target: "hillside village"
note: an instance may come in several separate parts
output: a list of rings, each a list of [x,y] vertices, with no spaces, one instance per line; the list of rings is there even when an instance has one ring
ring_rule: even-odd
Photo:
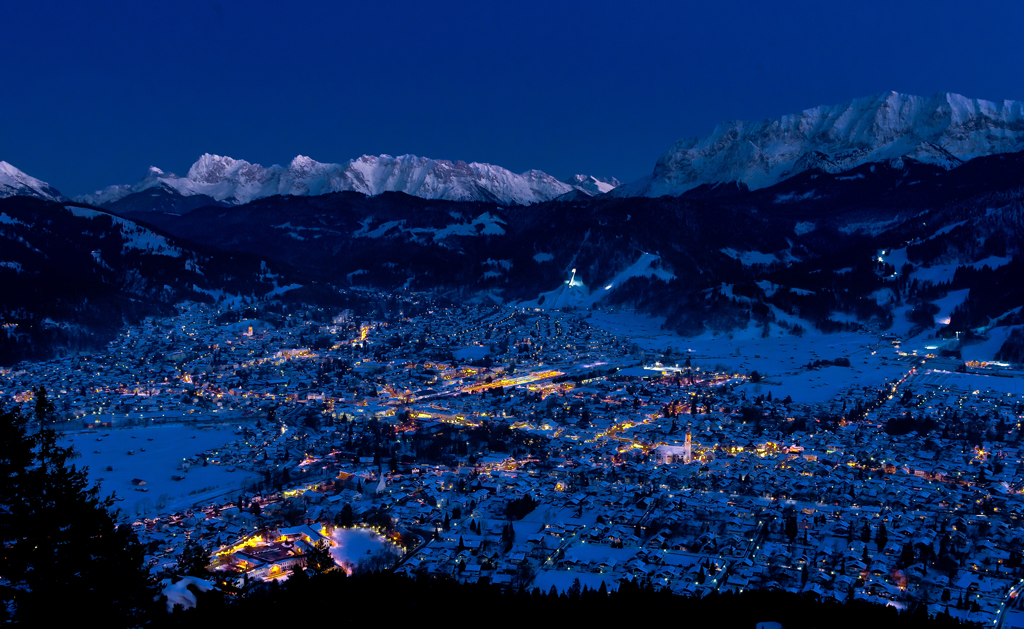
[[[593,590],[635,580],[681,593],[770,588],[901,606],[917,603],[969,620],[992,621],[1024,570],[1018,521],[1024,508],[1021,450],[1024,394],[1018,374],[983,364],[967,365],[902,348],[900,339],[864,333],[864,346],[854,355],[827,355],[827,337],[758,360],[778,366],[762,373],[724,337],[717,353],[651,347],[594,320],[589,313],[444,304],[422,295],[407,295],[359,312],[310,309],[244,312],[195,304],[180,307],[177,317],[130,326],[105,352],[22,365],[0,372],[0,397],[72,438],[94,476],[120,496],[121,516],[137,530],[155,574],[174,574],[187,543],[204,545],[224,587],[246,588],[302,570],[317,541],[326,540],[346,571],[377,568],[560,592],[578,581]],[[830,381],[836,394],[807,400],[796,389],[782,397],[786,380],[811,377]],[[346,531],[372,531],[373,539],[357,557],[340,549]],[[181,438],[157,457],[160,442]],[[121,487],[110,485],[126,465]]]

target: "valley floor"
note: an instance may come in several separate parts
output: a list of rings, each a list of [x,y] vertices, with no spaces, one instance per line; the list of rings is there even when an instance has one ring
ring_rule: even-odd
[[[975,621],[993,621],[1009,587],[1024,575],[1018,519],[1024,515],[1024,469],[1021,460],[1024,379],[1004,367],[936,358],[927,340],[854,333],[761,336],[761,329],[687,339],[663,332],[657,319],[621,312],[562,312],[477,306],[433,307],[415,318],[293,311],[277,326],[255,318],[226,324],[225,312],[189,305],[173,320],[151,320],[128,330],[103,353],[25,365],[0,373],[0,392],[32,415],[37,387],[47,386],[59,424],[104,493],[116,491],[122,518],[132,523],[147,548],[154,574],[173,574],[187,535],[209,546],[217,576],[240,587],[264,579],[287,578],[322,539],[349,570],[387,566],[412,575],[446,575],[462,581],[565,590],[574,583],[613,590],[628,580],[685,594],[774,589],[942,612]]]

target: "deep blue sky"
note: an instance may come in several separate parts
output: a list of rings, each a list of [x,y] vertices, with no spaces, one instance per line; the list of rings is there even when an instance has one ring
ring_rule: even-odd
[[[135,183],[151,164],[182,175],[203,151],[265,164],[286,163],[300,152],[320,161],[342,161],[367,153],[412,154],[497,164],[518,172],[535,167],[561,178],[582,173],[633,180],[650,172],[658,156],[679,138],[705,134],[723,120],[767,118],[889,90],[924,95],[947,91],[990,100],[1024,99],[1023,3],[897,2],[650,2],[646,3],[474,1],[192,2],[51,2],[37,0],[7,4],[0,27],[0,52],[5,74],[0,92],[0,158],[72,195],[117,183]]]

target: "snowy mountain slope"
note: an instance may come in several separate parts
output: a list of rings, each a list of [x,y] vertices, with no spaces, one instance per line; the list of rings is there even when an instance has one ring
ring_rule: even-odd
[[[17,168],[5,161],[0,161],[0,198],[6,198],[14,196],[29,196],[51,201],[59,202],[67,200],[62,194],[47,183],[30,176],[21,171]]]
[[[79,217],[109,221],[105,228],[111,233],[106,237],[116,237],[123,243],[123,253],[133,250],[154,255],[160,255],[176,258],[182,255],[182,249],[169,243],[166,237],[132,221],[116,216],[94,210],[69,205],[64,208],[73,215]]]
[[[572,307],[577,308],[594,308],[613,291],[624,284],[631,278],[655,278],[667,282],[675,279],[675,275],[668,269],[663,268],[660,256],[648,253],[642,253],[638,260],[630,265],[606,282],[604,286],[591,293],[573,268],[571,277],[554,290],[543,293],[535,299],[516,303],[517,307],[557,309]]]
[[[227,204],[243,204],[256,199],[279,195],[312,196],[341,191],[353,191],[371,196],[390,191],[397,191],[422,198],[455,201],[480,201],[514,205],[526,205],[549,200],[578,188],[592,194],[609,190],[617,181],[578,176],[579,183],[566,183],[538,170],[516,174],[495,165],[431,159],[409,155],[397,156],[365,156],[341,164],[321,163],[304,156],[298,156],[286,167],[275,165],[267,167],[223,156],[203,154],[184,177],[166,173],[154,167],[136,185],[117,185],[78,198],[81,202],[105,208],[131,195],[157,188],[170,189],[183,196],[203,195]]]
[[[1024,150],[1024,103],[1013,101],[994,103],[947,93],[921,97],[890,92],[834,106],[815,107],[800,113],[756,122],[738,121],[720,124],[706,137],[680,140],[659,158],[651,175],[615,190],[615,196],[648,196],[677,195],[704,184],[739,182],[754,190],[766,187],[805,171],[816,169],[833,174],[867,163],[889,162],[898,167],[905,158],[950,169],[979,156],[1013,152]]]
[[[28,358],[45,358],[57,350],[93,348],[105,344],[123,323],[173,312],[172,305],[184,301],[261,302],[274,297],[276,286],[306,284],[308,280],[260,256],[209,250],[197,251],[189,244],[147,226],[106,212],[69,203],[56,203],[20,195],[0,200],[0,324],[0,366]]]

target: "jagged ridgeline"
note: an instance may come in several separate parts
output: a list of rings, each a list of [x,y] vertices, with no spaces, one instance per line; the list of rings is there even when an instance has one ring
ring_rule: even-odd
[[[423,198],[459,201],[490,201],[508,204],[526,204],[549,200],[571,193],[586,197],[607,192],[620,184],[616,179],[578,175],[563,182],[537,169],[517,174],[496,165],[432,159],[410,155],[394,157],[388,155],[372,156],[367,155],[339,164],[318,162],[306,156],[297,156],[287,166],[273,165],[268,167],[225,156],[203,154],[183,177],[151,167],[144,178],[136,184],[112,186],[77,199],[82,202],[111,209],[131,207],[152,212],[149,202],[153,196],[161,197],[163,210],[175,202],[187,210],[196,206],[185,198],[200,197],[216,204],[236,205],[271,196],[312,196],[343,191],[352,191],[367,195],[396,191]]]

